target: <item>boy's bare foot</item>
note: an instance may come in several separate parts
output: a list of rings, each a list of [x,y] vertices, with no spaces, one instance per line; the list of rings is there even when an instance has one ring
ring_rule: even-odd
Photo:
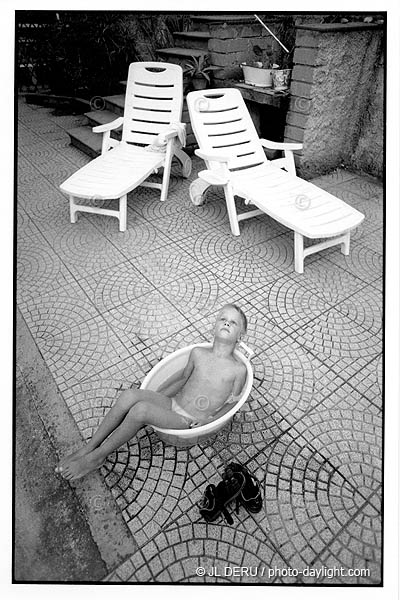
[[[55,473],[62,474],[66,467],[73,461],[91,452],[92,450],[88,444],[86,444],[81,448],[67,456],[63,457],[55,468]]]
[[[96,455],[95,452],[91,452],[83,456],[77,458],[66,465],[61,472],[61,475],[66,479],[71,480],[75,480],[80,478],[84,476],[94,470],[98,469],[104,462],[104,458]]]

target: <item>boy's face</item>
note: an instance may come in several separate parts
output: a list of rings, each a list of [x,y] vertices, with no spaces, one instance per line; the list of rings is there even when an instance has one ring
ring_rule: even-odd
[[[215,329],[215,335],[221,339],[231,342],[237,342],[242,332],[243,327],[242,318],[239,312],[234,308],[228,305],[223,307],[217,318]]]

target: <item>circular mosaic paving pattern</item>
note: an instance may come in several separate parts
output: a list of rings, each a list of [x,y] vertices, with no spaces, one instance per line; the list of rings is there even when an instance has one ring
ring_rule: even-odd
[[[148,542],[172,517],[176,510],[179,516],[185,508],[184,489],[188,461],[186,452],[182,450],[178,451],[174,448],[163,445],[156,437],[148,427],[139,431],[135,439],[130,442],[128,446],[121,449],[109,456],[102,470],[105,477],[106,483],[111,490],[136,541],[142,543]]]
[[[169,237],[169,239],[176,241],[178,237],[181,239],[193,236],[198,234],[200,235],[210,227],[199,218],[198,218],[189,211],[183,211],[175,214],[175,215],[156,220],[154,223],[155,227]]]
[[[328,305],[334,305],[353,294],[360,289],[363,284],[357,279],[344,269],[342,265],[333,264],[326,258],[322,258],[312,263],[305,270],[303,274],[293,274],[291,277],[294,285],[299,284],[325,301]]]
[[[197,217],[213,226],[225,227],[229,221],[225,200],[222,192],[222,196],[217,188],[213,189],[209,188],[205,195],[205,201],[201,206],[196,206],[191,203],[189,210]]]
[[[169,239],[149,222],[135,212],[128,209],[127,226],[127,230],[123,233],[119,231],[118,221],[116,219],[95,215],[91,221],[96,228],[103,234],[108,241],[112,243],[112,248],[117,248],[125,258],[131,258],[142,255],[153,250],[159,249],[169,243]]]
[[[368,286],[345,300],[335,307],[350,319],[374,335],[380,335],[382,328],[382,324],[383,298],[381,293],[374,288]]]
[[[199,269],[198,263],[188,254],[182,250],[177,249],[175,244],[163,246],[162,250],[156,250],[150,251],[134,259],[135,267],[156,286],[160,286],[170,281],[176,280],[185,275]]]
[[[274,238],[288,231],[284,226],[267,216],[263,216],[258,218],[251,218],[240,223],[240,237],[244,246],[248,248],[261,243],[268,243],[270,239]],[[251,210],[255,207],[249,207],[248,211]]]
[[[286,338],[271,346],[268,350],[257,355],[252,361],[254,372],[254,388],[264,397],[265,401],[271,404],[287,422],[292,424],[300,419],[327,395],[339,385],[332,373],[327,367],[315,359],[300,346]]]
[[[265,264],[269,265],[285,272],[292,271],[294,270],[293,265],[294,256],[293,249],[293,241],[292,234],[282,234],[268,240],[267,244],[263,242],[253,245],[250,252],[255,256],[259,256],[263,260]]]
[[[361,243],[354,243],[350,245],[350,256],[345,256],[340,253],[333,253],[329,255],[329,260],[351,272],[353,275],[366,282],[372,281],[383,275],[383,258],[382,254],[375,252]]]
[[[104,317],[123,342],[129,347],[134,346],[137,338],[147,345],[158,344],[164,339],[170,336],[189,325],[189,321],[158,291],[154,291],[139,297],[125,304],[104,313]]]
[[[100,271],[105,270],[123,261],[124,257],[115,247],[102,236],[98,234],[96,228],[86,221],[83,227],[71,224],[61,229],[54,229],[49,240],[54,249],[73,273],[80,273],[84,276]]]
[[[277,278],[265,287],[263,287],[262,294],[256,290],[247,295],[247,300],[257,309],[266,311],[269,319],[288,333],[296,331],[296,329],[308,323],[316,317],[320,315],[328,309],[329,305],[325,299],[320,297],[314,290],[307,289],[289,277],[282,276]]]
[[[126,303],[143,294],[153,291],[153,287],[142,274],[127,261],[124,262],[85,279],[84,285],[89,287],[90,296],[93,302],[102,312]]]
[[[133,556],[117,570],[113,579],[118,581],[118,575],[122,574],[122,580],[136,583],[157,582],[208,584],[223,583],[259,584],[272,583],[293,583],[296,579],[287,576],[279,577],[278,572],[286,573],[288,567],[279,554],[265,539],[261,539],[254,533],[248,519],[232,528],[198,523],[181,523],[162,532]],[[246,530],[246,525],[250,525],[250,530]]]
[[[159,199],[159,191],[143,188],[139,188],[133,191],[128,199],[128,203],[135,212],[139,214],[153,224],[158,220],[189,209],[189,201],[181,189],[183,186],[182,178],[174,178],[175,187],[172,194],[170,186],[167,200],[162,202]]]
[[[117,365],[122,361],[129,358],[132,363],[133,372],[136,363],[130,358],[128,350],[114,334],[101,317],[97,317],[69,329],[64,330],[61,334],[38,340],[38,344],[46,362],[59,387],[63,390],[86,378],[102,373],[105,369]]]
[[[222,261],[215,262],[215,264],[210,265],[210,270],[212,270],[218,278],[230,284],[239,293],[246,297],[249,293],[262,288],[269,289],[266,287],[282,275],[281,273],[272,267],[265,261],[249,251],[242,251],[242,252]]]
[[[381,340],[374,336],[337,310],[331,309],[316,318],[295,332],[296,341],[303,346],[328,366],[338,372],[342,377],[347,378],[351,376],[381,352]]]
[[[44,295],[29,296],[28,291],[23,303],[20,303],[20,309],[35,339],[58,335],[65,330],[85,321],[97,316],[98,313],[93,305],[87,298],[80,287],[76,284],[71,284],[66,287],[51,291]]]
[[[176,240],[177,245],[193,255],[200,264],[205,264],[226,258],[243,250],[243,246],[240,240],[226,232],[213,230],[211,231],[205,231],[181,240]]]
[[[312,445],[291,439],[285,434],[274,446],[267,460],[267,470],[265,478],[265,527],[269,532],[270,539],[281,548],[284,557],[292,566],[300,570],[313,564],[316,559],[354,517],[363,511],[368,513],[371,509],[364,496],[325,458]]]
[[[339,400],[336,408],[327,410],[323,403],[315,410],[310,413],[300,422],[295,425],[296,430],[326,458],[329,462],[350,484],[365,501],[381,485],[382,477],[381,469],[382,449],[382,443],[381,418],[371,413],[363,412],[342,407]]]
[[[303,577],[303,582],[330,584],[338,583],[346,585],[353,584],[381,584],[381,560],[382,534],[381,519],[379,513],[370,506],[366,506],[337,537],[334,541],[322,554],[315,567],[323,566],[327,569],[335,569],[336,576],[334,578],[325,576],[316,581],[309,577]],[[339,564],[342,568],[338,575],[338,568]],[[351,568],[351,574],[348,573]]]
[[[198,270],[182,276],[178,280],[168,283],[159,289],[168,300],[173,305],[190,318],[191,321],[195,321],[205,315],[212,314],[213,326],[219,309],[231,299],[230,290],[210,273],[206,271]]]
[[[38,240],[35,244],[29,243],[26,247],[21,244],[17,250],[17,298],[24,298],[29,297],[35,293],[38,294],[65,286],[73,281],[72,275],[65,268],[58,257],[46,243]]]

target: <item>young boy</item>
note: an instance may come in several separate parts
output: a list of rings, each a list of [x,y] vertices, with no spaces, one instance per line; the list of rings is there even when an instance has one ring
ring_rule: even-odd
[[[247,319],[242,310],[234,304],[227,304],[220,311],[215,324],[213,344],[211,348],[197,347],[192,349],[186,367],[174,380],[168,380],[156,392],[142,389],[127,390],[122,392],[116,403],[107,414],[93,437],[83,448],[61,460],[55,470],[68,480],[78,479],[101,466],[108,455],[130,439],[145,425],[174,429],[184,429],[201,425],[217,418],[229,410],[233,402],[237,401],[246,379],[246,369],[243,363],[234,357],[233,352],[237,342],[247,329]]]

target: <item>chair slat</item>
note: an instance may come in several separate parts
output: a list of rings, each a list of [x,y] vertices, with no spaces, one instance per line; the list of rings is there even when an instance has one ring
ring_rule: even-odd
[[[136,144],[152,144],[156,136],[161,130],[147,127],[148,125],[131,127],[131,122],[137,119],[154,123],[161,122],[166,126],[174,122],[179,122],[181,118],[183,99],[182,69],[177,65],[164,65],[163,69],[159,72],[158,67],[150,66],[150,63],[133,63],[129,69],[124,112],[124,123],[121,140]]]

